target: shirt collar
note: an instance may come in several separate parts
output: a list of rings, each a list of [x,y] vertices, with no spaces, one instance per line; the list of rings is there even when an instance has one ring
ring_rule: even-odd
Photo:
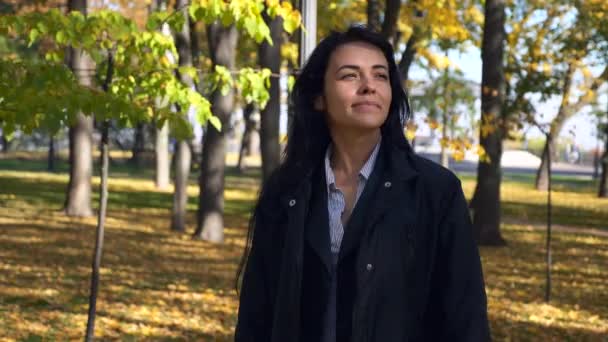
[[[374,148],[368,159],[359,172],[359,176],[367,181],[372,172],[377,158],[381,143],[382,139],[381,137],[380,139]],[[328,186],[335,186],[335,176],[330,164],[330,160],[333,149],[333,144],[330,143],[326,151],[325,156],[325,171],[326,181]]]

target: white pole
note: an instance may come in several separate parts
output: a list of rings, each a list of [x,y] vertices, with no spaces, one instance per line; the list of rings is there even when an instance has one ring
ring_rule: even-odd
[[[302,67],[312,52],[316,45],[317,27],[317,0],[301,0],[301,12],[303,20],[303,24],[306,32],[304,30],[300,30],[301,34],[300,39],[300,67]]]

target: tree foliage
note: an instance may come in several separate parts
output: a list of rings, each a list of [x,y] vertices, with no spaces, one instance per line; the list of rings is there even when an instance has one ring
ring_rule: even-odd
[[[133,126],[139,122],[156,122],[159,127],[168,121],[175,136],[190,137],[193,133],[185,112],[192,106],[195,111],[198,122],[202,124],[208,122],[220,129],[220,122],[212,115],[210,102],[197,91],[181,84],[174,71],[187,74],[197,81],[200,72],[209,73],[210,89],[237,86],[246,100],[264,104],[268,99],[267,91],[269,71],[250,68],[239,70],[228,70],[217,67],[213,70],[198,70],[194,67],[178,67],[173,37],[162,34],[158,29],[165,23],[174,29],[179,29],[185,20],[183,12],[170,10],[155,12],[149,17],[145,29],[138,28],[135,22],[115,11],[99,10],[87,16],[75,12],[65,15],[55,8],[44,12],[31,12],[0,17],[0,33],[25,42],[29,45],[38,44],[44,61],[34,62],[15,55],[0,57],[0,67],[3,72],[0,81],[0,125],[9,133],[17,129],[29,131],[43,126],[55,131],[62,125],[71,123],[79,111],[93,115],[99,120],[115,119],[123,126]],[[270,40],[269,30],[262,17],[262,11],[266,10],[271,17],[282,16],[285,30],[291,32],[297,28],[301,20],[299,12],[293,9],[290,3],[275,1],[240,1],[199,0],[191,2],[187,12],[193,20],[208,23],[219,20],[225,25],[234,24],[257,41]],[[63,66],[65,47],[80,48],[91,56],[97,66],[91,73],[104,76],[107,66],[106,57],[110,52],[114,57],[114,76],[106,94],[95,87],[88,88],[78,85],[69,69]],[[176,112],[171,109],[174,104],[183,110]]]

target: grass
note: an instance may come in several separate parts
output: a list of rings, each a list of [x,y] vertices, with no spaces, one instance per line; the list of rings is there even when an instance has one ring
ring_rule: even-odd
[[[102,340],[182,340],[231,341],[238,304],[233,288],[236,266],[242,252],[247,217],[257,193],[256,173],[238,176],[231,169],[226,181],[226,242],[220,245],[191,240],[189,234],[169,232],[171,192],[155,190],[150,175],[117,166],[111,169],[110,196],[98,305],[96,336]],[[79,340],[84,334],[88,302],[90,267],[96,222],[95,218],[66,218],[60,211],[68,177],[63,173],[46,173],[43,162],[0,160],[0,341]],[[513,224],[503,224],[503,234],[508,243],[506,248],[481,248],[489,305],[489,312],[494,341],[538,341],[605,341],[608,331],[608,237],[577,233],[554,232],[553,298],[549,304],[544,303],[544,201],[546,193],[531,190],[531,179],[506,177],[502,188],[504,217]],[[608,221],[608,201],[594,198],[591,182],[562,180],[554,196],[556,224],[605,229]],[[193,230],[197,190],[194,179],[190,188],[188,227]],[[474,180],[463,177],[463,187],[469,197],[474,187]]]
[[[608,198],[598,198],[596,195],[598,187],[597,181],[559,176],[555,176],[552,188],[552,219],[555,224],[585,228],[594,228],[608,231]],[[547,218],[547,192],[534,190],[534,175],[506,174],[503,179],[501,187],[501,203],[502,215],[508,220],[514,220],[531,223],[545,223]],[[468,198],[472,196],[476,182],[473,176],[461,176],[463,188]]]

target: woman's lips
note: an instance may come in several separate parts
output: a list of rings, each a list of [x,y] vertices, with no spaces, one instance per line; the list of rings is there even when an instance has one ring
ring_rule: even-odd
[[[353,108],[360,109],[368,110],[371,109],[380,109],[381,107],[379,103],[372,101],[363,101],[361,102],[357,102],[352,105]]]

